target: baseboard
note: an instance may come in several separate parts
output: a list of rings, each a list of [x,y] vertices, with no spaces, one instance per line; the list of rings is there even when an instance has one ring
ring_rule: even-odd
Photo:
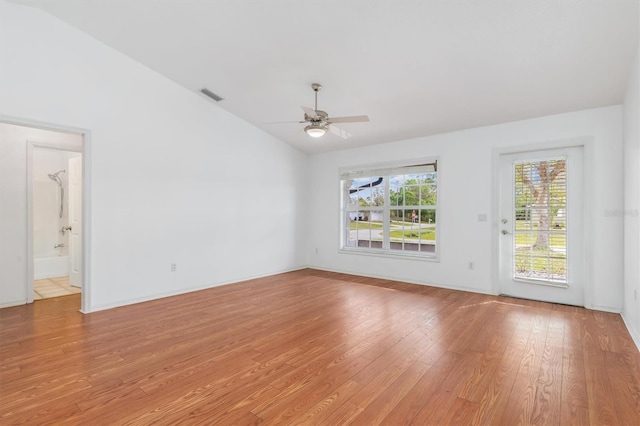
[[[628,331],[638,350],[640,351],[640,333],[634,325],[625,316],[622,312],[621,316],[626,327]]]
[[[432,282],[424,282],[412,280],[407,280],[392,276],[356,273],[355,272],[336,269],[313,266],[307,266],[308,269],[313,269],[330,272],[341,273],[372,278],[390,280],[435,287],[481,294],[494,295],[498,295],[490,291],[482,291],[476,288],[462,286],[448,285]],[[622,310],[618,307],[607,306],[601,305],[596,305],[589,307],[584,307],[587,309],[620,314]]]
[[[595,305],[591,306],[585,306],[586,309],[594,310],[612,313],[621,314],[622,310],[618,307],[614,307],[601,305]]]
[[[371,274],[356,273],[351,271],[347,271],[336,269],[325,268],[314,266],[307,266],[306,268],[322,271],[339,273],[370,278],[389,280],[412,284],[427,286],[446,289],[462,291],[490,295],[497,295],[489,291],[482,291],[476,288],[462,286],[446,285],[438,283],[404,279],[399,277]]]
[[[25,300],[19,300],[21,301],[16,301],[0,303],[0,309],[5,308],[27,304],[27,301]]]
[[[127,299],[101,305],[91,306],[89,310],[80,310],[81,313],[85,314],[136,304],[150,301],[208,289],[220,286],[227,285],[237,284],[245,281],[272,276],[284,273],[296,271],[309,268],[306,266],[299,267],[262,274],[242,277],[231,281],[208,284],[203,286],[177,290],[177,291],[162,293],[131,299]]]

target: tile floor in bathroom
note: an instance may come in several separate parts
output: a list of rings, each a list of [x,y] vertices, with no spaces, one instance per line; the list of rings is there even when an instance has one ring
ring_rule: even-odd
[[[37,300],[81,293],[81,289],[70,285],[68,276],[61,277],[57,277],[38,280],[34,280],[34,300]]]

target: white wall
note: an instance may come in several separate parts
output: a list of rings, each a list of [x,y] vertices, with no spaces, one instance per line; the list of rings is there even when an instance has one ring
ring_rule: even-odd
[[[640,92],[640,66],[639,62],[640,54],[639,49],[629,80],[624,105],[624,298],[623,317],[638,347],[640,347],[640,223],[640,112],[639,106]]]
[[[95,310],[298,268],[304,265],[305,253],[298,248],[303,245],[304,231],[306,157],[298,151],[232,115],[197,94],[192,93],[81,32],[40,11],[0,0],[0,115],[85,129],[90,131],[88,165],[91,217],[91,234],[90,295],[84,310]],[[15,302],[23,265],[14,253],[0,271],[1,288],[12,288],[0,291],[0,304]],[[22,202],[21,176],[17,174],[2,186],[2,202]],[[12,252],[23,237],[22,233],[11,231],[0,243],[3,253]],[[1,224],[4,238],[7,228],[22,224],[20,218]],[[0,169],[13,167],[0,158]],[[177,272],[170,272],[170,263],[177,263]]]
[[[595,285],[585,291],[586,305],[591,308],[620,312],[622,308],[623,218],[606,213],[623,208],[622,153],[622,106],[613,106],[492,126],[344,151],[315,155],[310,158],[310,193],[314,194],[309,206],[311,228],[308,245],[309,264],[313,267],[487,293],[497,292],[492,273],[496,262],[493,255],[492,244],[497,228],[497,218],[492,217],[493,202],[493,156],[496,149],[532,145],[578,138],[592,139],[585,153],[586,186],[593,195],[585,201],[591,215],[589,231],[591,257],[587,263],[587,275]],[[339,218],[340,206],[338,169],[342,167],[439,155],[440,262],[367,256],[339,252]],[[477,222],[477,217],[481,212],[489,215],[488,223]],[[468,261],[474,261],[475,269],[468,270]]]

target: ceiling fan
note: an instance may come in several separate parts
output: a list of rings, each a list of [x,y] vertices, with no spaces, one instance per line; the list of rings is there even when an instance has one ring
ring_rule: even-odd
[[[310,87],[314,90],[315,96],[315,108],[302,107],[304,114],[304,120],[299,123],[309,123],[303,130],[310,136],[316,138],[322,137],[328,131],[345,139],[349,138],[352,134],[334,125],[334,123],[343,123],[368,122],[369,118],[365,115],[358,116],[336,117],[329,117],[328,113],[317,108],[317,101],[318,91],[322,89],[321,83],[313,83]]]

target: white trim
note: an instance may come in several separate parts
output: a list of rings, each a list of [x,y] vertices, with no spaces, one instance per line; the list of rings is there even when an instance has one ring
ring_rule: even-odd
[[[58,151],[75,152],[82,154],[82,149],[71,147],[67,144],[54,142],[38,142],[27,139],[26,143],[27,147],[27,195],[27,286],[27,303],[33,303],[34,298],[33,291],[33,281],[35,278],[35,269],[33,247],[33,148],[40,148],[49,149]],[[84,292],[84,279],[82,289]]]
[[[83,145],[82,168],[83,177],[82,184],[82,225],[83,230],[82,241],[82,280],[81,303],[80,313],[84,313],[88,311],[91,303],[91,297],[92,289],[91,280],[92,218],[91,212],[92,210],[92,169],[91,165],[93,156],[92,134],[88,129],[83,134]]]
[[[307,269],[312,269],[307,266],[297,267],[264,274],[258,274],[244,277],[237,280],[209,284],[202,286],[162,293],[131,299],[120,300],[116,302],[112,302],[107,304],[94,306],[89,310],[82,310],[81,312],[85,314],[91,313],[114,308],[152,301],[160,299],[209,289],[221,286],[239,284],[243,282],[261,278],[269,277],[281,274]]]
[[[583,151],[583,157],[584,189],[583,196],[584,214],[583,219],[585,224],[593,223],[594,215],[596,210],[593,202],[594,196],[592,191],[587,189],[596,187],[594,173],[586,173],[587,170],[594,170],[595,161],[593,142],[593,137],[584,138]],[[584,307],[592,309],[598,309],[595,305],[593,276],[594,260],[594,243],[593,232],[585,234],[583,243],[584,243]]]
[[[412,159],[400,160],[387,162],[375,163],[361,164],[350,166],[343,166],[338,169],[340,180],[342,180],[342,175],[348,173],[374,172],[381,169],[391,169],[415,166],[429,163],[438,162],[441,158],[438,156],[434,156],[430,157],[424,157]]]
[[[34,260],[33,237],[33,150],[34,146],[33,142],[26,141],[26,196],[27,218],[26,241],[26,257],[27,261],[26,286],[27,295],[26,300],[26,304],[33,303],[34,299]]]
[[[0,305],[0,309],[11,307],[24,305],[28,303],[23,300],[19,300],[19,301],[8,302],[2,303]]]
[[[593,310],[611,313],[617,314],[621,314],[621,311],[619,307],[610,306],[604,305],[594,305],[591,307],[585,307],[585,309]]]
[[[80,312],[87,312],[90,303],[91,285],[90,277],[91,245],[91,161],[92,157],[91,134],[90,130],[21,118],[13,117],[0,114],[0,123],[8,124],[70,134],[76,134],[82,136],[82,147],[80,151],[65,144],[51,143],[44,144],[39,142],[27,141],[27,242],[27,251],[26,255],[27,263],[27,303],[33,302],[33,244],[32,225],[33,221],[32,204],[32,186],[31,177],[32,160],[29,156],[29,151],[35,146],[82,153],[83,173],[83,191],[82,195],[83,213],[82,258],[83,268],[81,302]]]
[[[344,247],[337,250],[339,254],[362,255],[382,257],[385,258],[393,258],[410,260],[425,261],[439,263],[440,259],[435,254],[435,252],[422,252],[410,251],[390,250],[371,248]]]
[[[34,141],[27,139],[26,144],[27,155],[26,156],[26,201],[27,211],[27,251],[26,255],[27,263],[27,298],[26,303],[34,303],[34,288],[35,270],[33,246],[33,154],[34,148],[40,148],[61,151],[82,153],[82,151],[71,147],[67,144],[54,142],[54,143]]]
[[[322,271],[340,273],[348,275],[393,281],[403,283],[427,286],[437,288],[481,294],[492,296],[498,296],[488,292],[479,291],[477,288],[468,287],[464,286],[446,285],[429,281],[410,280],[390,275],[384,275],[357,273],[339,269],[326,268],[315,266],[307,266],[301,269],[310,269]]]
[[[622,314],[621,312],[621,316],[626,327],[628,331],[638,350],[640,351],[640,332],[636,329],[631,321],[627,319],[623,312]]]
[[[492,263],[492,292],[497,295],[501,293],[500,284],[500,236],[499,231],[500,203],[500,158],[504,155],[577,147],[583,147],[583,171],[593,170],[593,152],[592,143],[593,139],[590,135],[572,138],[528,144],[519,146],[499,147],[494,148],[492,154],[492,215],[494,219],[492,223],[493,235],[491,241],[491,248],[494,261]],[[593,233],[584,233],[584,275],[583,298],[584,307],[597,310],[602,310],[610,312],[606,307],[595,307],[593,300],[592,260],[593,256]],[[592,195],[588,188],[593,187],[592,182],[587,179],[588,175],[583,172],[583,207],[583,224],[591,223],[592,215],[591,210]]]

